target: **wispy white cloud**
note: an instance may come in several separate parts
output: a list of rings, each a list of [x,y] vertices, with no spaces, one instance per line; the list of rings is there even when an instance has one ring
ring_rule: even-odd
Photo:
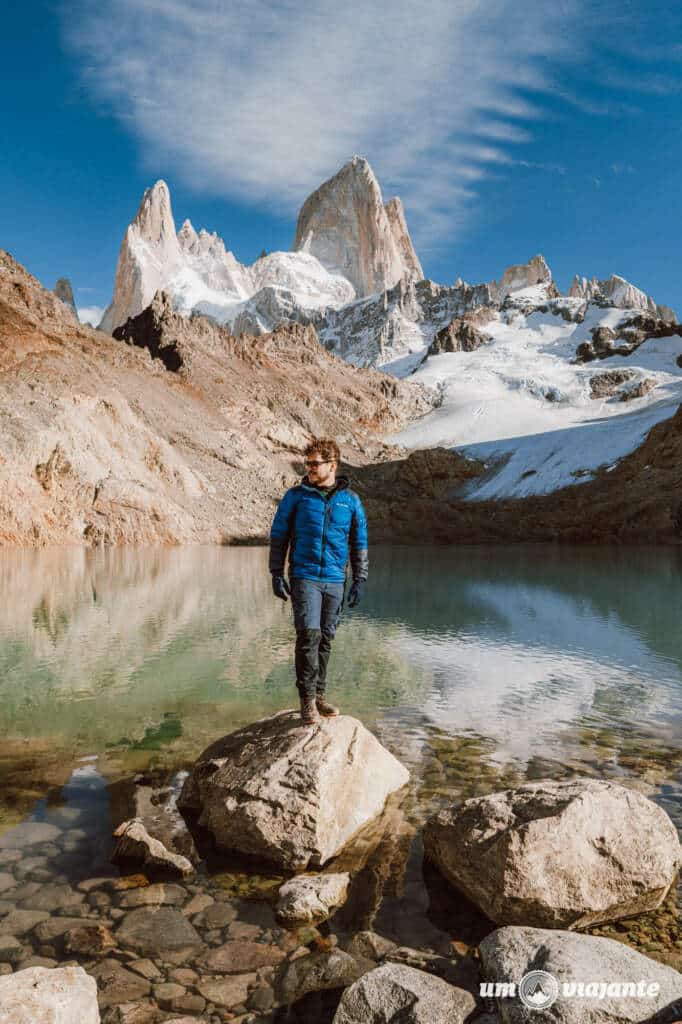
[[[79,60],[83,76],[95,97],[110,106],[138,137],[150,171],[166,167],[196,189],[293,213],[308,193],[356,152],[368,157],[387,195],[401,193],[418,238],[463,225],[477,193],[472,186],[496,165],[508,163],[513,146],[528,141],[541,111],[533,96],[554,88],[543,70],[549,60],[579,59],[582,0],[563,0],[548,19],[544,0],[525,0],[521,17],[516,0],[427,0],[416,7],[412,1],[338,0],[131,0],[82,0],[64,6],[64,36]]]
[[[86,324],[96,327],[101,320],[104,312],[104,308],[97,306],[91,306],[87,307],[78,307],[77,311],[80,322]],[[85,291],[91,289],[79,289],[79,291]]]

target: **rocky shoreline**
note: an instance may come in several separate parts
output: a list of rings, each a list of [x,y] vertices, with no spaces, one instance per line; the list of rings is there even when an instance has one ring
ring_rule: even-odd
[[[242,728],[207,750],[184,781],[185,807],[191,806],[191,838],[176,808],[175,790],[161,789],[136,795],[135,809],[147,808],[146,831],[157,842],[153,864],[138,845],[116,850],[123,874],[105,866],[112,849],[94,849],[85,830],[31,820],[0,835],[0,1022],[26,1024],[5,1008],[21,1004],[25,985],[44,1004],[31,1024],[48,1024],[56,990],[74,999],[80,1024],[158,1024],[162,1021],[255,1024],[289,1021],[343,1024],[431,1024],[438,1021],[516,1022],[534,1019],[519,998],[489,996],[488,983],[513,980],[538,967],[579,983],[642,978],[657,989],[637,1002],[612,993],[576,999],[560,996],[553,1006],[553,1020],[565,1021],[677,1020],[682,1004],[682,973],[636,951],[619,938],[581,934],[581,929],[610,926],[660,907],[671,897],[682,857],[677,830],[661,807],[631,789],[595,779],[541,780],[466,801],[432,815],[423,827],[426,854],[460,904],[473,899],[481,909],[479,940],[470,946],[452,942],[447,950],[405,947],[370,929],[353,927],[352,905],[371,857],[391,863],[391,847],[401,843],[400,803],[407,772],[357,720],[342,716],[305,729],[287,711]],[[283,861],[299,873],[282,872],[281,852],[309,846],[305,835],[326,835],[327,820],[346,836],[319,853],[317,869],[289,851]],[[353,794],[352,773],[356,770],[388,782],[358,814],[353,801],[342,803],[331,782]],[[206,872],[206,850],[226,867],[235,849],[251,856],[250,874]],[[174,861],[173,847],[185,849],[193,862],[192,875]],[[297,839],[286,823],[286,809],[306,825]],[[273,865],[259,878],[254,872],[265,856]],[[232,818],[240,827],[223,831]]]

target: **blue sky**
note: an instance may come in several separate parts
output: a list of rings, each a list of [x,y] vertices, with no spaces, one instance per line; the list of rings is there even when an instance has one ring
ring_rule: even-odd
[[[574,274],[604,277],[617,272],[682,314],[679,237],[682,220],[682,8],[677,4],[515,0],[429,0],[417,6],[409,0],[333,0],[248,0],[97,0],[28,0],[5,9],[0,49],[2,96],[0,183],[0,247],[7,249],[49,288],[61,274],[72,279],[78,306],[104,306],[110,298],[119,243],[145,188],[161,176],[169,183],[177,226],[185,219],[219,233],[241,261],[250,262],[262,251],[291,247],[298,208],[308,193],[356,152],[368,157],[387,197],[401,194],[411,232],[427,276],[446,284],[460,276],[473,283],[501,276],[504,267],[543,252],[562,290]]]

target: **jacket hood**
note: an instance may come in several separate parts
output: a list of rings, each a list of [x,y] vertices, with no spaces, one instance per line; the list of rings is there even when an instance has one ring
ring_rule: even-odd
[[[330,488],[331,491],[339,489],[343,489],[348,487],[350,483],[350,478],[345,475],[337,475],[334,487]],[[308,480],[308,476],[307,475],[302,478],[300,485],[309,487],[319,491],[319,488]]]

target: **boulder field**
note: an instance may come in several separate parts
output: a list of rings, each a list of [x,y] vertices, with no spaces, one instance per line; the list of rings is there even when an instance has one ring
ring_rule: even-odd
[[[529,1024],[546,1016],[520,996],[542,998],[556,984],[548,1019],[564,1024],[674,1024],[682,1012],[682,974],[610,938],[580,934],[579,928],[641,914],[658,906],[674,881],[682,859],[676,829],[658,804],[622,786],[585,777],[562,782],[541,780],[466,801],[436,813],[424,827],[424,850],[458,891],[469,897],[499,928],[482,920],[477,953],[454,942],[441,951],[400,946],[377,932],[343,924],[343,913],[352,907],[355,881],[361,890],[367,843],[379,824],[401,843],[393,814],[409,776],[406,769],[359,721],[344,715],[304,728],[296,712],[284,711],[232,732],[207,748],[186,777],[177,806],[209,832],[218,850],[270,862],[283,874],[321,866],[261,887],[258,899],[236,896],[229,870],[219,886],[206,885],[202,867],[188,878],[176,862],[177,881],[151,884],[145,873],[84,878],[76,884],[53,880],[46,865],[76,853],[88,834],[28,821],[0,836],[0,1024],[100,1024],[130,1024],[161,1024],[165,1020],[267,1024],[283,1018],[336,1024]],[[174,821],[174,789],[153,789],[145,778],[133,809],[152,808],[148,819],[128,821],[118,840],[133,828],[123,856],[140,861],[144,871],[170,868],[153,828],[192,851]],[[84,967],[58,966],[67,957],[82,961]],[[336,915],[332,927],[313,925]],[[380,891],[372,915],[380,920]]]

